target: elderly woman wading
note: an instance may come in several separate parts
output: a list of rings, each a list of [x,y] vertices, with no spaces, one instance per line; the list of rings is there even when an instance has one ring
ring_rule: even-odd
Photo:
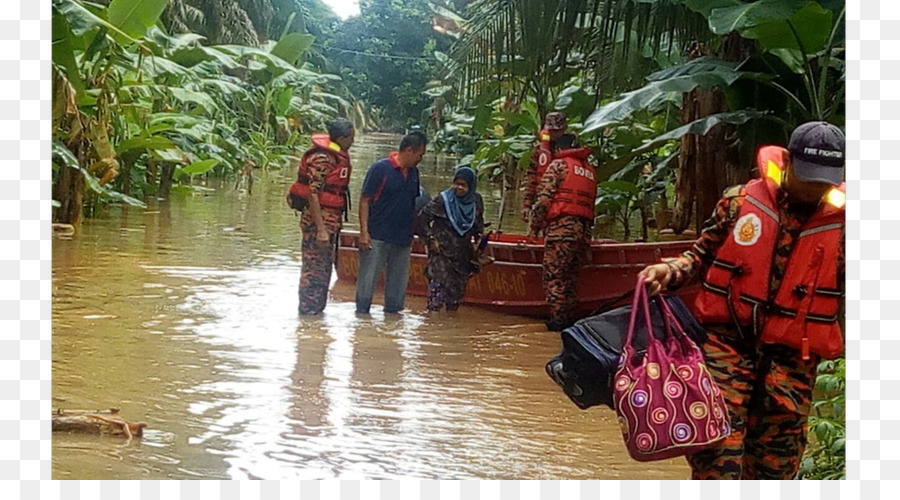
[[[476,192],[477,178],[475,171],[466,166],[456,169],[452,186],[435,196],[423,209],[420,215],[420,221],[423,235],[427,240],[428,255],[425,273],[429,280],[427,303],[427,311],[438,311],[445,306],[448,311],[456,311],[464,295],[467,282],[472,273],[477,271],[477,265],[472,263],[474,256],[473,239],[477,241],[484,229],[482,197]]]

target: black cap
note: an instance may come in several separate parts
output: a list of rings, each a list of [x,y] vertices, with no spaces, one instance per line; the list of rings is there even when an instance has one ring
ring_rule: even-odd
[[[791,154],[794,173],[800,180],[810,182],[823,182],[839,186],[843,181],[843,172],[845,161],[845,136],[839,128],[826,122],[817,121],[804,123],[795,129],[791,136],[788,148]]]

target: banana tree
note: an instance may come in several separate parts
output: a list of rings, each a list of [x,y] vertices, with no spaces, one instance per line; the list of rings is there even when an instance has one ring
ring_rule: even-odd
[[[76,0],[54,0],[52,5],[54,94],[54,137],[56,141],[54,199],[59,205],[54,214],[54,221],[74,224],[80,220],[86,185],[94,197],[115,198],[130,204],[143,205],[141,201],[111,190],[108,184],[119,175],[120,161],[114,145],[116,137],[113,123],[118,111],[118,93],[123,72],[134,64],[134,52],[140,58],[146,50],[138,39],[157,20],[165,5],[165,0],[113,0],[106,9]]]

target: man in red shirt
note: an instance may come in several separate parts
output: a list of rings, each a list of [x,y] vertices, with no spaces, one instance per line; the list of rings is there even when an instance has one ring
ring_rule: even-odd
[[[371,165],[366,174],[361,192],[359,207],[360,235],[359,240],[359,267],[356,292],[356,312],[362,314],[369,314],[376,282],[384,269],[385,273],[384,313],[398,313],[404,308],[405,296],[408,279],[416,199],[420,194],[418,165],[426,152],[427,138],[422,131],[413,131],[403,137],[398,150]]]

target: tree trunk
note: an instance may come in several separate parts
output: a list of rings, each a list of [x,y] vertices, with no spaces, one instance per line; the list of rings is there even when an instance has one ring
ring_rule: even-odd
[[[114,436],[130,438],[135,437],[142,437],[144,428],[148,425],[142,422],[127,422],[118,415],[118,409],[113,408],[109,410],[95,411],[73,410],[64,410],[60,409],[52,414],[52,432],[73,432],[109,436]]]
[[[131,169],[133,161],[131,157],[121,157],[122,173],[122,193],[126,195],[130,195],[131,193],[130,187],[131,181]]]
[[[61,206],[55,209],[53,218],[53,222],[58,223],[70,224],[76,226],[81,219],[85,193],[85,181],[82,173],[79,169],[65,166],[62,166],[59,171],[56,182],[53,187],[53,191],[52,198],[60,202]]]
[[[157,184],[158,168],[158,162],[155,158],[151,157],[148,163],[145,173],[145,180],[147,184]]]
[[[173,174],[175,169],[175,165],[170,163],[165,163],[162,165],[158,195],[159,198],[169,198],[173,182]]]
[[[704,136],[689,134],[684,136],[682,140],[678,171],[676,175],[675,198],[672,227],[677,235],[692,225],[700,229],[703,223],[712,213],[725,188],[747,181],[749,171],[740,164],[739,152],[734,139],[737,127],[721,123]],[[683,125],[713,114],[727,111],[727,104],[723,93],[719,90],[696,89],[683,95],[681,121]],[[741,38],[735,31],[725,37],[720,52],[720,57],[726,61],[740,61],[748,57],[755,48],[755,42]],[[695,44],[690,53],[690,59],[708,55],[709,51],[700,44]]]

